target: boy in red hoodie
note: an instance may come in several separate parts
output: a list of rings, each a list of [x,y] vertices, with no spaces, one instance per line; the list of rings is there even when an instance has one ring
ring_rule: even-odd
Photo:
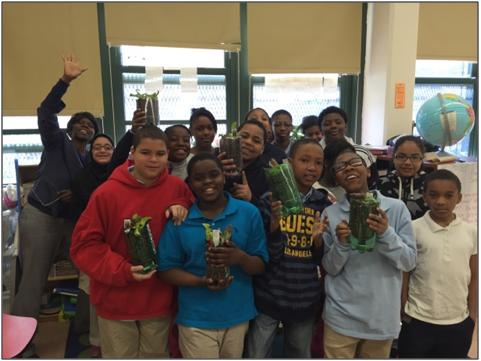
[[[155,248],[169,216],[173,217],[174,223],[179,224],[185,219],[188,210],[194,199],[188,187],[180,178],[168,175],[167,166],[168,161],[167,138],[160,129],[152,125],[147,125],[135,133],[132,154],[134,165],[130,168],[127,162],[117,168],[109,179],[93,193],[86,209],[78,221],[74,230],[70,252],[72,260],[78,268],[90,277],[91,302],[95,305],[98,314],[102,356],[106,358],[164,358],[169,356],[167,344],[169,325],[173,307],[173,287],[159,279],[154,270],[144,275],[142,265],[136,266],[132,265],[124,232],[124,221],[131,219],[134,214],[152,217],[149,224]]]

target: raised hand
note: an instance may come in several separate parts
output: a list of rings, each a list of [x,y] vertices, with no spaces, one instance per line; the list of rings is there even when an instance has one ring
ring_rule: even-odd
[[[319,211],[317,211],[315,215],[314,221],[311,238],[312,242],[312,243],[316,248],[320,248],[322,246],[323,242],[322,235],[326,229],[329,223],[327,216],[325,216],[323,220],[321,220]]]
[[[62,56],[62,57],[64,64],[64,73],[62,77],[62,79],[65,83],[70,84],[70,82],[78,77],[89,68],[85,67],[82,67],[72,54],[66,56]]]

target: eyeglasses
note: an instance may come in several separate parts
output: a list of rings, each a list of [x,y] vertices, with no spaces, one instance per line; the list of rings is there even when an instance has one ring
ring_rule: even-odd
[[[422,161],[423,157],[422,156],[418,154],[414,154],[408,155],[403,153],[399,153],[394,156],[394,159],[404,163],[405,162],[409,159],[412,162],[418,162]]]
[[[352,158],[351,160],[343,162],[340,162],[334,165],[333,168],[335,172],[336,173],[340,172],[344,170],[349,166],[354,167],[358,167],[363,165],[364,164],[362,159],[360,158]]]
[[[106,151],[110,151],[114,149],[113,148],[111,145],[107,144],[103,145],[95,145],[91,148],[95,151],[99,151],[103,149]]]

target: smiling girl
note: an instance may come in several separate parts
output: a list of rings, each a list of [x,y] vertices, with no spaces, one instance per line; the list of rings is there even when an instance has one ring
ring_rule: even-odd
[[[184,180],[187,178],[187,165],[189,161],[193,156],[190,152],[190,140],[191,134],[188,128],[183,125],[174,125],[165,129],[165,133],[167,136],[169,143],[169,153],[168,157],[169,163],[170,174],[177,176]]]

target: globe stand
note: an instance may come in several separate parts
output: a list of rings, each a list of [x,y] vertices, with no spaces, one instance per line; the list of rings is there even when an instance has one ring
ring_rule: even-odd
[[[441,108],[441,112],[443,123],[443,131],[444,141],[441,147],[441,151],[436,152],[437,157],[441,160],[444,158],[449,157],[449,158],[456,157],[456,155],[446,152],[445,149],[446,144],[455,144],[453,141],[451,131],[449,117],[449,113],[455,113],[447,110],[445,106],[444,99],[441,93],[438,93],[437,96],[440,102]]]
[[[458,157],[454,154],[449,153],[444,150],[444,146],[443,145],[442,149],[436,152],[436,156],[441,160],[444,158],[449,157],[449,158],[456,157]]]

